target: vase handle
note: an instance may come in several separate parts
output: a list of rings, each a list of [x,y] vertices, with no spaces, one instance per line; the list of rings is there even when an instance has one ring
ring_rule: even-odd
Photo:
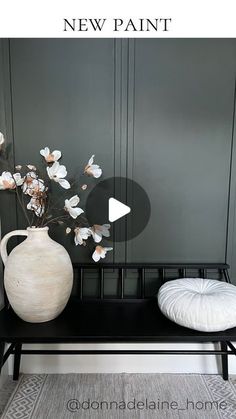
[[[0,254],[4,265],[5,265],[8,257],[7,248],[7,244],[10,237],[15,236],[28,236],[28,231],[26,230],[16,230],[11,232],[10,232],[3,237],[0,243]]]

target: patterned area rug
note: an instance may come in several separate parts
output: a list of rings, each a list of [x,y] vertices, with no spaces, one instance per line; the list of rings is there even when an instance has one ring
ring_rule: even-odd
[[[236,418],[236,389],[233,381],[225,382],[219,375],[139,374],[68,374],[44,375],[22,375],[12,394],[2,415],[1,419],[43,419],[47,418],[54,419],[80,418],[84,419],[97,418],[114,419],[135,418],[149,419],[154,418],[203,419]]]

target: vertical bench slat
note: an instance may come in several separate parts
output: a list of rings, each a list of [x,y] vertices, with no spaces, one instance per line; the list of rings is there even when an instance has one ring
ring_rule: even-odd
[[[141,283],[140,281],[141,285],[141,298],[144,299],[145,297],[145,281],[146,273],[145,268],[142,268],[141,271]]]
[[[162,269],[159,269],[161,280],[163,283],[165,280],[165,268],[160,268]]]
[[[230,277],[229,276],[228,269],[223,269],[223,274],[226,282],[231,283]]]
[[[120,287],[121,289],[120,294],[122,300],[124,297],[124,268],[120,268],[120,282],[121,286]]]
[[[80,298],[82,301],[83,297],[83,282],[84,270],[81,266],[81,268],[79,268],[80,286]]]
[[[100,298],[103,299],[104,297],[104,268],[100,268]]]

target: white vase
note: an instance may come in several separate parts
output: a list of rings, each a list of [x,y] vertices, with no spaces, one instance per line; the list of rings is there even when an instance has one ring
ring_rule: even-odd
[[[0,251],[3,262],[5,266],[4,277],[4,283],[7,296],[12,307],[16,314],[22,319],[28,322],[36,323],[45,322],[54,319],[62,312],[66,305],[71,294],[73,279],[73,270],[71,260],[65,248],[50,238],[48,234],[48,227],[40,228],[31,227],[26,230],[16,230],[5,235],[0,244]],[[28,236],[22,243],[15,247],[9,255],[7,255],[7,243],[9,238],[18,235]]]

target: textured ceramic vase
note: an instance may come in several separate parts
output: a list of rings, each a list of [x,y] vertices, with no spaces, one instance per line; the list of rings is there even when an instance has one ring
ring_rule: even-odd
[[[28,322],[36,323],[45,322],[54,319],[62,312],[66,305],[71,294],[73,279],[73,270],[71,260],[65,248],[50,238],[48,234],[48,227],[38,228],[33,227],[26,230],[18,230],[8,233],[2,240],[0,246],[1,257],[5,266],[4,281],[7,296],[12,307],[16,314],[22,319]],[[9,238],[17,235],[27,236],[26,240],[14,248],[11,253],[7,256],[7,243]]]

